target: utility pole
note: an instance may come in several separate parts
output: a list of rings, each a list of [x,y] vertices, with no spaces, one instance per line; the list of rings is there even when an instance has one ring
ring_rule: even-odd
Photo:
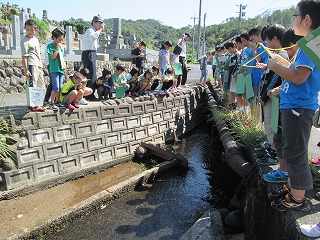
[[[202,51],[202,55],[205,55],[206,43],[205,38],[206,34],[205,36],[206,25],[205,20],[206,22],[206,12],[204,15],[203,25],[204,23],[203,30],[203,42]]]
[[[244,5],[240,4],[241,5],[235,5],[239,7],[239,11],[238,14],[239,12],[238,23],[238,36],[240,33],[240,25],[242,17],[246,16],[245,15],[245,12],[242,11],[245,10],[247,6],[248,5]]]
[[[199,18],[197,18],[196,19],[195,14],[194,12],[194,17],[191,17],[192,20],[193,18],[193,26],[192,41],[192,60],[194,60],[194,47],[195,41],[194,43],[195,37],[195,20]]]
[[[201,12],[202,4],[202,0],[200,0],[199,9],[199,14],[198,21],[199,19],[198,26],[198,34],[197,49],[197,59],[199,59],[200,47],[200,42],[201,26]]]

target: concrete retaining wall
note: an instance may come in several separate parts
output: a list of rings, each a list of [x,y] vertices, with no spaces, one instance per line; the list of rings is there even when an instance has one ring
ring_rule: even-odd
[[[13,189],[40,181],[56,178],[88,168],[92,168],[109,163],[113,165],[119,164],[122,158],[127,158],[133,155],[136,148],[141,141],[162,143],[171,141],[176,138],[180,138],[187,132],[191,130],[199,123],[206,119],[207,105],[203,89],[199,87],[193,87],[180,96],[160,97],[152,101],[125,103],[117,105],[105,105],[101,103],[92,103],[73,111],[66,110],[59,112],[47,111],[43,113],[29,112],[20,119],[11,120],[13,128],[21,130],[26,134],[19,141],[16,160],[18,169],[0,173],[6,190]]]

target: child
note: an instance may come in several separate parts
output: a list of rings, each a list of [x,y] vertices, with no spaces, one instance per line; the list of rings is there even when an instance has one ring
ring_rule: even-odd
[[[235,99],[236,101],[236,96],[237,78],[236,80],[237,75],[236,70],[237,72],[239,61],[240,63],[240,53],[237,49],[235,44],[233,41],[225,43],[225,46],[229,51],[231,55],[229,65],[229,71],[231,78],[230,90],[229,95],[229,103],[227,107],[229,109],[234,109],[236,108]]]
[[[312,119],[316,111],[319,107],[318,100],[318,93],[320,90],[320,71],[304,52],[300,48],[295,58],[291,64],[284,65],[283,60],[280,64],[276,58],[269,61],[268,68],[273,71],[285,80],[281,86],[280,93],[280,105],[283,147],[283,157],[287,164],[289,179],[288,179],[291,189],[286,190],[284,194],[279,194],[279,197],[272,201],[271,206],[279,211],[285,211],[291,209],[303,211],[310,211],[310,206],[305,197],[305,191],[313,188],[312,174],[308,162],[308,145],[312,124]],[[296,35],[306,36],[320,26],[319,16],[320,8],[320,2],[313,0],[302,0],[297,5],[294,23],[294,30]]]
[[[109,98],[111,99],[112,97],[112,93],[111,89],[113,84],[112,83],[111,75],[111,71],[107,69],[103,69],[101,78],[99,77],[96,83],[98,87],[97,89],[98,95],[99,100],[102,100],[104,98],[105,100]]]
[[[173,92],[176,92],[177,88],[177,86],[178,78],[181,77],[182,73],[182,66],[180,62],[179,61],[179,57],[182,50],[181,46],[179,45],[178,45],[174,48],[173,52],[170,55],[170,64],[172,68],[174,71],[174,76],[172,88]]]
[[[89,82],[90,72],[88,68],[82,68],[80,71],[80,73],[83,77],[80,86],[80,88],[83,92],[83,96],[77,103],[82,105],[86,105],[90,102],[83,98],[89,96],[93,93],[93,89],[88,87],[87,86],[88,80]]]
[[[168,68],[165,72],[165,75],[163,75],[160,81],[161,82],[158,86],[157,89],[162,90],[164,91],[160,93],[163,93],[167,95],[169,95],[170,94],[166,91],[172,86],[174,77],[173,76],[173,70],[172,68]]]
[[[151,70],[149,69],[147,69],[144,74],[139,77],[139,84],[137,85],[141,86],[139,88],[139,93],[140,95],[144,95],[146,94],[145,92],[150,90],[152,85],[152,81],[153,75]]]
[[[26,34],[21,40],[21,45],[22,65],[24,69],[24,74],[28,79],[28,83],[27,83],[29,87],[40,87],[45,89],[45,85],[43,75],[42,63],[40,53],[40,47],[38,39],[34,36],[37,30],[36,21],[29,19],[25,23]],[[46,108],[42,106],[29,106],[29,111],[45,112]]]
[[[62,44],[63,41],[65,36],[65,35],[62,29],[57,28],[52,31],[52,36],[53,42],[48,45],[47,49],[47,53],[49,56],[49,66],[51,78],[52,86],[51,97],[51,101],[49,104],[49,109],[51,109],[55,111],[58,110],[58,106],[60,106],[59,101],[58,103],[59,99],[60,91],[62,87],[64,79],[64,70],[67,68],[63,59],[64,57],[64,48]]]
[[[266,135],[271,148],[265,156],[264,158],[258,160],[258,163],[265,165],[273,165],[278,163],[278,160],[273,139],[274,137],[274,132],[271,128],[271,118],[272,108],[271,100],[267,92],[272,89],[281,85],[283,80],[276,74],[272,71],[268,71],[264,79],[260,96],[258,100],[262,107],[263,115],[263,121]],[[270,25],[265,29],[264,34],[268,47],[272,49],[281,49],[282,47],[281,43],[284,35],[286,31],[284,27],[280,25],[274,24],[275,25]],[[274,52],[280,55],[287,60],[289,60],[287,52],[284,50],[278,50]]]
[[[201,84],[203,80],[204,85],[206,83],[206,79],[208,75],[207,64],[207,62],[211,60],[211,52],[207,52],[205,56],[202,57],[200,65],[201,75],[199,84],[200,83]]]
[[[128,91],[130,86],[127,83],[126,77],[125,77],[123,73],[125,70],[125,68],[123,66],[119,65],[116,66],[116,70],[112,75],[111,74],[112,84],[115,89],[120,89],[118,88],[124,87],[126,92],[127,91]]]
[[[170,53],[170,48],[172,47],[172,43],[170,41],[166,41],[161,47],[161,48],[158,55],[158,66],[161,73],[161,75],[165,75],[164,74],[166,70],[168,65],[169,65]]]
[[[153,66],[151,70],[152,70],[152,76],[153,74],[152,80],[152,84],[151,89],[152,91],[156,89],[160,82],[159,69],[157,67]]]
[[[128,75],[126,76],[127,82],[130,86],[129,90],[129,94],[128,95],[130,96],[134,89],[136,85],[138,80],[138,76],[139,72],[137,68],[133,67],[130,71]]]
[[[83,78],[82,74],[78,73],[80,72],[76,72],[71,76],[70,80],[65,83],[62,87],[62,88],[60,92],[60,101],[65,104],[66,104],[66,107],[70,110],[74,110],[80,106],[76,102],[81,99],[83,96],[83,91],[80,90],[80,86],[79,86]]]

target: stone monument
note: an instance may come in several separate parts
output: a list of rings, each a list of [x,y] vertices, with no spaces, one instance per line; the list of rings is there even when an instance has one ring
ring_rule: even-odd
[[[107,48],[110,49],[121,49],[125,47],[124,41],[123,37],[121,33],[121,19],[119,18],[113,18],[113,36],[110,43]]]
[[[48,19],[47,10],[43,10],[43,21],[47,21]]]
[[[73,47],[73,39],[72,26],[66,26],[66,52],[64,53],[69,54],[74,54]]]

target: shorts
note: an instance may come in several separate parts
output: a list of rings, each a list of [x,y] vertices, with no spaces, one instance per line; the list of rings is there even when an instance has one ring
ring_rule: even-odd
[[[29,83],[28,83],[30,87],[39,87],[45,89],[46,87],[44,82],[43,71],[42,67],[33,65],[29,65],[28,68],[28,69],[31,74],[31,76],[29,78]]]
[[[56,92],[59,92],[61,89],[63,85],[64,79],[64,74],[58,72],[55,72],[51,73],[52,90]]]
[[[236,93],[237,83],[237,78],[233,76],[231,77],[230,92],[235,93]]]
[[[63,95],[63,100],[60,102],[65,103],[71,103],[69,101],[71,94],[72,96],[73,91],[71,91],[65,95]]]
[[[208,71],[206,70],[201,70],[201,78],[207,78],[208,76]]]

